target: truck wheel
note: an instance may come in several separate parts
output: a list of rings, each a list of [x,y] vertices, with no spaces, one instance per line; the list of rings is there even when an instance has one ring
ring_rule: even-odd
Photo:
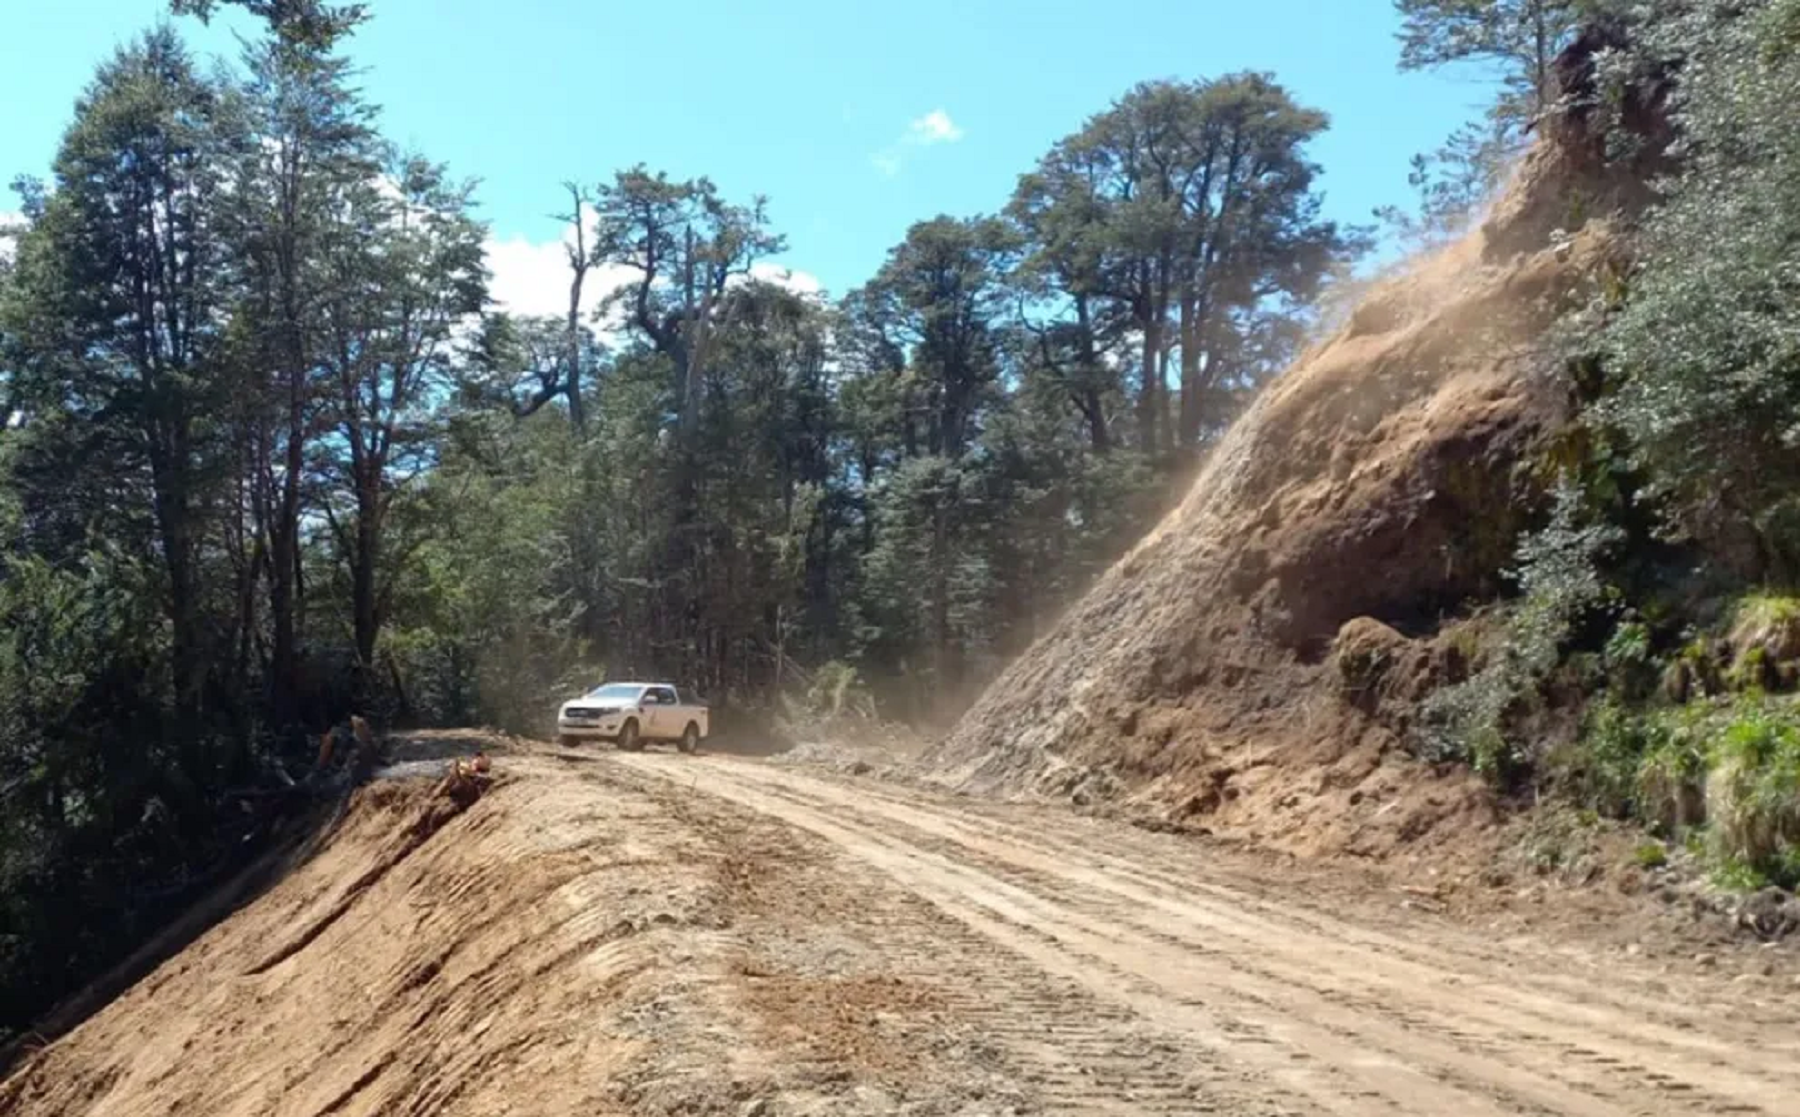
[[[618,739],[618,748],[623,751],[639,751],[642,747],[642,742],[639,735],[639,728],[636,720],[628,720],[621,729]]]
[[[696,723],[690,722],[686,725],[679,743],[678,748],[682,753],[691,754],[697,751],[700,738],[699,731]]]
[[[558,736],[558,745],[564,747],[574,747],[578,744],[578,740],[575,736],[567,734],[562,734]]]

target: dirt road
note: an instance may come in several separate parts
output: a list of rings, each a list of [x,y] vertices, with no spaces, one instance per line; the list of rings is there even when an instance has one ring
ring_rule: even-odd
[[[1599,959],[1556,958],[1473,938],[1409,913],[1405,926],[1383,928],[1347,921],[1272,884],[1239,878],[1177,840],[1061,815],[937,800],[906,791],[718,758],[678,765],[654,755],[618,758],[622,767],[748,808],[824,839],[839,856],[865,866],[929,905],[844,911],[839,933],[859,937],[900,975],[954,990],[951,1011],[975,1018],[1048,1111],[1142,1113],[1537,1114],[1800,1113],[1800,1032],[1790,994],[1761,981],[1768,1004],[1752,1004],[1748,982],[1681,991]]]
[[[149,1115],[643,1114],[733,1117],[1023,1117],[1030,1114],[1800,1115],[1800,996],[1789,951],[1733,954],[1714,969],[1479,934],[1348,879],[1055,810],[962,800],[770,762],[524,746],[498,758],[499,784],[457,814],[425,782],[368,787],[325,840],[280,882],[0,1084],[0,1115]]]

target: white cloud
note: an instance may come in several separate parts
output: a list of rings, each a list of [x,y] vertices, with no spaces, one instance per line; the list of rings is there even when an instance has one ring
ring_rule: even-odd
[[[535,242],[516,236],[508,239],[489,238],[485,247],[488,266],[491,272],[490,293],[499,308],[516,315],[549,316],[561,317],[567,315],[571,274],[565,245],[559,241]],[[622,267],[610,266],[591,270],[583,281],[582,308],[584,314],[593,310],[608,293],[629,280],[633,273]]]
[[[924,145],[959,141],[964,134],[941,107],[909,123],[906,135],[909,142]]]
[[[898,139],[871,157],[873,165],[884,174],[891,177],[901,170],[911,152],[915,149],[960,141],[965,134],[944,109],[937,108],[911,121]]]
[[[574,244],[574,230],[565,224],[556,239],[539,242],[518,236],[502,239],[490,235],[485,244],[486,261],[491,272],[490,295],[499,308],[516,315],[565,317],[568,312],[569,289],[572,277],[569,262],[569,250]],[[581,303],[584,316],[592,312],[609,293],[628,282],[636,273],[619,265],[590,268],[584,280]],[[583,204],[583,215],[590,231],[587,245],[592,246],[593,209]]]
[[[769,263],[759,263],[752,266],[751,274],[754,278],[783,287],[799,295],[816,296],[823,294],[823,286],[819,279],[810,273]]]
[[[518,315],[552,316],[560,319],[567,314],[571,275],[564,240],[538,242],[518,236],[503,239],[490,237],[485,246],[487,262],[491,272],[490,295],[499,309]],[[639,273],[626,267],[611,265],[591,269],[585,280],[581,299],[584,316],[594,310],[608,294],[634,280]],[[824,287],[815,275],[766,262],[753,265],[752,276],[809,296],[821,294]]]
[[[15,252],[15,234],[23,228],[24,218],[22,214],[17,212],[0,210],[0,262],[11,261]]]

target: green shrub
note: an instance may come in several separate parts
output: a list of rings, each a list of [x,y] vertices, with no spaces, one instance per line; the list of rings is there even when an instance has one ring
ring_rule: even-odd
[[[1644,624],[1636,621],[1629,621],[1619,625],[1608,640],[1603,653],[1604,662],[1609,670],[1618,670],[1642,667],[1651,661],[1651,644],[1649,628]]]
[[[1650,627],[1641,620],[1629,620],[1622,623],[1613,631],[1601,653],[1609,690],[1615,694],[1632,699],[1641,699],[1655,690],[1659,672],[1653,653],[1653,643]]]
[[[1721,860],[1715,860],[1708,874],[1714,885],[1723,890],[1738,892],[1755,892],[1767,887],[1770,881],[1767,875],[1753,865],[1736,858],[1727,857]]]
[[[1792,498],[1800,472],[1791,441],[1800,412],[1794,339],[1800,322],[1800,179],[1791,171],[1800,153],[1800,115],[1793,111],[1800,56],[1785,40],[1795,4],[1744,4],[1736,0],[1657,0],[1634,7],[1644,19],[1632,36],[1633,47],[1602,63],[1614,82],[1680,66],[1669,106],[1682,137],[1680,172],[1662,184],[1663,199],[1645,221],[1629,297],[1603,330],[1607,364],[1620,390],[1602,405],[1603,418],[1628,433],[1635,454],[1677,529],[1744,573],[1800,574],[1800,521]]]
[[[1508,734],[1511,716],[1536,700],[1541,686],[1562,660],[1563,648],[1576,624],[1613,596],[1597,571],[1600,556],[1619,536],[1610,525],[1587,523],[1583,493],[1567,476],[1557,485],[1550,522],[1541,530],[1522,537],[1517,552],[1518,566],[1511,574],[1523,595],[1507,615],[1501,642],[1486,664],[1466,681],[1434,692],[1423,705],[1418,739],[1422,754],[1433,760],[1465,760],[1484,776],[1501,781],[1507,780],[1532,758]]]
[[[1746,595],[1737,602],[1731,616],[1728,641],[1734,657],[1726,677],[1727,684],[1733,690],[1744,692],[1791,689],[1800,655],[1800,600],[1788,594],[1758,591]]]
[[[1642,750],[1636,772],[1633,812],[1646,823],[1669,834],[1680,834],[1705,822],[1704,789],[1706,763],[1702,745],[1702,732],[1692,711],[1668,711],[1638,719],[1637,726]]]
[[[1580,739],[1564,762],[1576,795],[1587,806],[1613,817],[1626,817],[1635,812],[1639,802],[1639,770],[1647,746],[1644,720],[1616,702],[1609,699],[1595,704],[1588,712]]]
[[[1733,628],[1749,625],[1757,627],[1767,627],[1800,621],[1800,598],[1793,595],[1765,590],[1760,590],[1745,595],[1739,599],[1733,613]]]
[[[1742,702],[1727,725],[1713,738],[1706,795],[1715,859],[1721,865],[1740,864],[1784,885],[1794,883],[1792,871],[1800,841],[1800,729],[1792,720],[1793,707],[1762,702]]]
[[[1751,694],[1732,703],[1706,702],[1662,710],[1634,710],[1608,697],[1589,710],[1579,742],[1559,759],[1572,795],[1587,808],[1618,817],[1634,817],[1664,836],[1685,841],[1689,849],[1708,863],[1721,886],[1740,887],[1800,883],[1800,703]]]
[[[1677,703],[1720,694],[1725,691],[1725,679],[1713,654],[1710,641],[1698,637],[1689,641],[1671,660],[1665,672],[1663,689],[1667,697]]]
[[[1502,726],[1507,710],[1520,699],[1520,689],[1512,672],[1488,668],[1463,683],[1432,693],[1423,706],[1419,751],[1424,758],[1435,762],[1464,760],[1483,775],[1496,776],[1513,756]]]
[[[1696,828],[1688,831],[1682,836],[1681,843],[1683,848],[1689,856],[1699,859],[1703,859],[1708,855],[1707,835],[1703,829]]]
[[[793,703],[789,703],[792,713],[812,719],[826,721],[845,716],[875,717],[875,702],[854,665],[838,660],[833,660],[820,665],[812,674],[798,703],[800,709],[792,711]]]
[[[1704,782],[1707,768],[1704,751],[1703,708],[1639,711],[1608,697],[1594,704],[1587,713],[1579,741],[1561,760],[1566,785],[1584,806],[1613,818],[1634,818],[1666,834],[1678,834],[1705,821]]]
[[[1744,651],[1733,664],[1726,675],[1726,683],[1730,690],[1743,693],[1758,694],[1768,689],[1771,678],[1771,662],[1765,648],[1758,646]]]
[[[1659,842],[1643,842],[1637,847],[1634,853],[1634,859],[1639,866],[1646,869],[1657,869],[1666,866],[1668,862],[1668,852],[1666,846]]]

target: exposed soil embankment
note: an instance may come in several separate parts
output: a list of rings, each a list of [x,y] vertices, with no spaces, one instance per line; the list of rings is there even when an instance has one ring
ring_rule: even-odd
[[[1572,116],[1548,131],[1482,227],[1375,288],[1343,326],[1276,381],[1219,444],[1183,502],[1040,641],[1005,672],[926,762],[968,791],[1147,800],[1184,823],[1296,850],[1382,854],[1427,835],[1486,826],[1495,815],[1480,784],[1467,774],[1438,774],[1412,760],[1402,745],[1411,704],[1466,667],[1465,642],[1444,631],[1447,620],[1500,593],[1518,535],[1529,525],[1544,485],[1532,468],[1566,413],[1565,389],[1546,331],[1617,265],[1618,239],[1603,216],[1634,196],[1631,177],[1600,162],[1585,121]],[[1569,81],[1584,78],[1586,57],[1575,51],[1562,62]]]
[[[1024,1104],[1016,1078],[979,1062],[978,1023],[946,1012],[957,981],[922,978],[919,957],[882,955],[841,924],[846,911],[892,913],[911,901],[877,879],[849,874],[782,822],[731,809],[680,784],[634,776],[594,753],[506,743],[470,733],[401,750],[440,759],[404,764],[360,790],[310,858],[75,1029],[22,1060],[0,1084],[0,1114],[236,1117],[434,1114],[821,1114],[875,1116],[900,1110],[925,1115],[970,1112],[978,1097]],[[444,752],[466,755],[474,748],[497,750],[494,781],[443,782]],[[657,752],[644,759],[678,769],[691,759]]]

